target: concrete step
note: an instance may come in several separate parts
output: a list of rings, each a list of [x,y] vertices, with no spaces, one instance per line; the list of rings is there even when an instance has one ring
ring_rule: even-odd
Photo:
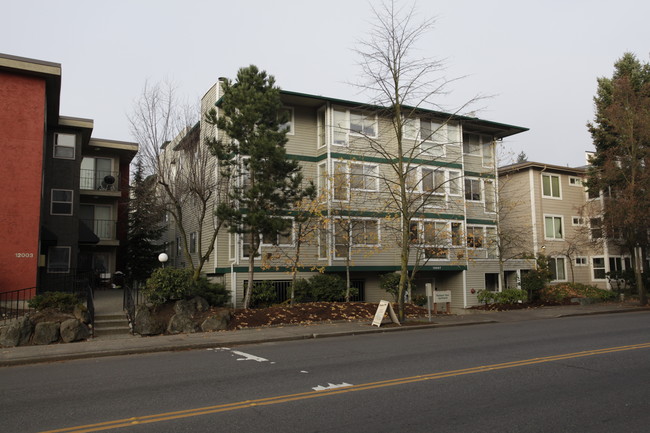
[[[101,336],[128,335],[131,331],[127,317],[124,313],[115,313],[113,314],[103,314],[95,316],[94,327],[94,333],[95,337]]]

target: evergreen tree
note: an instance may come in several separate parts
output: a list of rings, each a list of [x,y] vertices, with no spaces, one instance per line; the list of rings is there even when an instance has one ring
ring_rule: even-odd
[[[612,78],[604,77],[598,79],[597,94],[594,98],[596,112],[594,122],[588,124],[596,150],[587,184],[592,194],[602,193],[604,208],[602,224],[606,237],[628,251],[634,258],[637,283],[642,305],[647,303],[642,277],[642,268],[649,243],[648,229],[650,225],[650,143],[650,63],[642,64],[632,53],[626,53],[616,62]]]
[[[238,71],[236,81],[224,80],[223,85],[223,96],[220,103],[221,115],[217,119],[213,111],[209,116],[215,119],[217,127],[229,137],[212,143],[213,152],[218,158],[224,176],[232,176],[233,185],[230,191],[230,199],[238,205],[232,206],[228,203],[220,203],[216,211],[217,217],[225,223],[231,233],[236,233],[243,237],[249,260],[248,287],[244,299],[244,309],[249,307],[254,280],[254,268],[255,260],[262,238],[276,239],[278,235],[291,230],[292,222],[284,216],[288,208],[303,196],[301,170],[297,161],[287,159],[284,146],[287,141],[286,129],[281,127],[288,119],[280,98],[280,89],[276,86],[274,77],[252,65]]]
[[[161,244],[160,240],[165,229],[162,225],[164,210],[157,202],[155,196],[156,182],[154,176],[144,177],[144,170],[142,160],[138,158],[134,175],[132,189],[132,198],[130,202],[128,237],[127,242],[127,271],[132,280],[143,282],[148,278],[153,270],[159,266],[158,255],[164,251],[164,245]]]

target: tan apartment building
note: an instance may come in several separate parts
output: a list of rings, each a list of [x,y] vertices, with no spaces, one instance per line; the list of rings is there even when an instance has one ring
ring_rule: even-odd
[[[311,181],[317,186],[319,211],[323,217],[311,236],[298,240],[295,229],[275,239],[263,239],[259,251],[255,279],[275,281],[279,286],[290,281],[286,257],[296,251],[297,242],[301,242],[301,277],[307,278],[317,272],[344,275],[349,267],[353,286],[359,289],[358,299],[371,302],[391,297],[380,288],[380,275],[400,270],[398,229],[401,217],[390,197],[391,185],[395,185],[394,159],[395,135],[390,119],[382,116],[383,108],[357,102],[286,91],[281,91],[281,98],[291,118],[287,124],[287,157],[300,162],[305,181]],[[499,290],[504,286],[499,277],[499,261],[496,247],[497,217],[495,142],[528,129],[521,127],[423,109],[411,109],[405,124],[405,145],[410,147],[407,168],[408,185],[417,212],[410,225],[412,249],[409,265],[418,271],[411,297],[423,293],[427,282],[439,290],[451,290],[453,308],[465,308],[477,304],[476,294],[480,289]],[[249,249],[244,239],[221,228],[207,271],[209,276],[222,282],[231,290],[233,304],[240,305],[248,269]],[[206,246],[217,224],[212,219],[204,222],[202,239],[197,240],[197,226],[187,228],[194,261],[200,253],[199,244]],[[179,266],[187,265],[178,245],[180,240],[170,222],[167,240],[170,262]],[[218,107],[220,86],[216,83],[202,99],[202,112]],[[221,132],[201,120],[198,146],[210,137],[220,137]],[[189,147],[169,145],[165,152],[182,152]],[[504,266],[509,273],[517,272],[522,262]],[[292,218],[292,210],[288,210],[286,218]]]
[[[605,240],[601,225],[602,203],[600,195],[588,193],[584,185],[588,167],[566,167],[535,162],[524,162],[499,168],[499,195],[502,207],[507,207],[510,211],[502,215],[500,222],[503,231],[516,239],[509,254],[518,253],[534,256],[540,254],[549,255],[553,282],[574,282],[593,285],[603,289],[612,288],[606,273],[631,268],[631,257],[613,242]]]

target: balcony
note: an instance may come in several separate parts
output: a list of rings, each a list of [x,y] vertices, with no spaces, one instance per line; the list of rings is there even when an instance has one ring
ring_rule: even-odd
[[[90,191],[97,192],[97,191],[113,193],[120,193],[120,173],[117,171],[106,171],[87,169],[80,169],[80,191]]]
[[[111,241],[116,240],[116,228],[117,224],[116,220],[110,219],[82,219],[81,221],[88,227],[92,230],[95,235],[102,241]]]

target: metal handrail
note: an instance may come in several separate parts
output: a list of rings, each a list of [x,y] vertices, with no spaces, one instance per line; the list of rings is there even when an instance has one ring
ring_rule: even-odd
[[[32,298],[36,292],[36,287],[32,287],[28,288],[9,291],[0,293],[0,316],[3,323],[7,323],[7,321],[21,317],[33,311],[35,311],[28,306],[28,300]]]

